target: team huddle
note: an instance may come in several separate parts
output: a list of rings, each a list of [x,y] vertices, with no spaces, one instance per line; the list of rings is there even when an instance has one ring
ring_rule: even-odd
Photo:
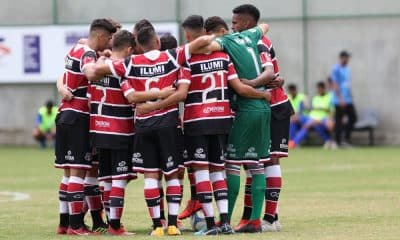
[[[151,22],[144,19],[136,23],[132,32],[122,29],[119,23],[110,19],[95,19],[91,24],[88,38],[80,40],[67,54],[64,73],[56,84],[62,100],[56,120],[56,155],[55,166],[64,170],[59,190],[60,221],[57,230],[57,234],[82,235],[97,235],[105,233],[112,235],[131,235],[120,222],[123,212],[126,185],[140,173],[144,175],[144,196],[152,222],[151,236],[181,235],[181,220],[189,217],[201,210],[205,216],[206,227],[197,231],[195,235],[209,235],[279,231],[281,226],[278,220],[278,203],[282,182],[279,159],[288,155],[289,124],[293,109],[282,87],[284,81],[280,76],[275,52],[269,39],[265,36],[270,28],[267,24],[258,24],[260,12],[254,5],[246,4],[233,8],[232,35],[224,19],[216,16],[205,19],[198,15],[191,15],[181,24],[187,43],[177,47],[177,41],[170,35],[159,38]],[[246,173],[246,182],[243,215],[236,227],[231,227],[231,218],[240,189],[241,165]],[[182,199],[185,170],[189,176],[191,196],[185,209],[179,214]],[[85,212],[90,212],[93,222],[92,230],[84,224]],[[213,199],[216,204],[219,216],[215,221]]]

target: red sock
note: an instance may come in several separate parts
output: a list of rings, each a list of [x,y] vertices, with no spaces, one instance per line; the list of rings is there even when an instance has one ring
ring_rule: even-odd
[[[158,187],[158,181],[157,179],[149,178],[145,178],[144,181],[144,195],[148,209],[149,214],[153,221],[153,226],[154,228],[162,226],[160,220],[160,191]]]
[[[275,219],[275,215],[277,211],[278,202],[282,184],[281,170],[279,165],[275,165],[265,168],[266,183],[265,202],[265,209],[264,220],[269,221],[267,222],[273,223]]]

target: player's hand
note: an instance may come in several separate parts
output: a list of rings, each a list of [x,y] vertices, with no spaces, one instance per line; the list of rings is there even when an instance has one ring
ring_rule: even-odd
[[[271,98],[271,93],[268,91],[264,91],[264,96],[265,94],[264,99],[268,102],[270,102]]]
[[[339,101],[339,107],[343,109],[344,108],[346,107],[346,104],[343,98],[340,98]]]
[[[164,99],[168,97],[173,94],[176,90],[174,87],[170,86],[165,88],[164,87],[161,91],[160,89],[160,97],[158,98],[163,99]]]
[[[147,114],[155,110],[156,110],[155,107],[155,103],[140,103],[142,104],[137,104],[135,109],[136,113],[140,115]]]
[[[277,88],[283,86],[284,82],[284,78],[283,77],[277,76],[275,79],[267,83],[266,86],[269,88],[273,88],[271,89]]]
[[[109,49],[106,49],[102,51],[98,51],[97,54],[101,57],[103,56],[107,58],[111,57],[112,53],[113,52]]]
[[[67,101],[71,101],[73,98],[74,97],[72,93],[64,86],[60,89],[59,88],[59,93],[63,100]]]

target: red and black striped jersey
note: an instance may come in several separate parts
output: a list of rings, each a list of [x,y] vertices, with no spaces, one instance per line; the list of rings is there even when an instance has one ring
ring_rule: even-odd
[[[139,55],[133,55],[125,60],[116,60],[108,62],[111,70],[114,76],[122,76],[124,79],[124,85],[122,89],[126,97],[130,92],[138,91],[142,92],[147,91],[158,91],[166,87],[170,87],[183,82],[189,83],[189,80],[181,78],[181,65],[185,63],[190,57],[188,45],[176,49],[163,51],[155,50]],[[137,114],[135,118],[135,128],[138,133],[143,131],[167,127],[178,127],[178,105],[168,107],[164,109],[154,111],[150,113],[142,115]]]
[[[88,115],[89,113],[87,93],[88,84],[88,80],[84,74],[83,70],[86,64],[91,63],[95,63],[97,56],[94,50],[90,49],[87,45],[78,44],[70,50],[65,59],[65,71],[63,77],[63,82],[70,92],[71,91],[74,97],[69,101],[62,100],[59,109],[60,115],[59,122],[64,123],[71,123],[78,117],[82,115]]]
[[[288,116],[292,115],[294,111],[284,90],[283,87],[278,87],[280,88],[270,89],[271,95],[271,99],[270,103],[273,116],[279,119],[287,118]],[[260,40],[258,44],[258,48],[260,55],[261,59],[270,58],[275,74],[279,75],[279,67],[277,58],[276,53],[272,45],[272,42],[267,37],[263,36],[261,40]],[[267,65],[263,65],[264,68]]]
[[[124,96],[121,87],[121,79],[113,76],[107,76],[100,80],[93,82],[89,85],[88,94],[90,105],[90,133],[92,146],[101,148],[112,149],[126,149],[130,147],[132,143],[134,132],[133,110],[132,106]]]
[[[230,106],[228,86],[228,81],[238,77],[233,64],[227,54],[223,52],[214,52],[210,54],[193,55],[187,62],[188,71],[183,71],[188,74],[185,78],[190,79],[190,85],[187,97],[185,102],[184,117],[184,130],[186,135],[200,135],[223,134],[228,134],[230,130],[233,116]]]

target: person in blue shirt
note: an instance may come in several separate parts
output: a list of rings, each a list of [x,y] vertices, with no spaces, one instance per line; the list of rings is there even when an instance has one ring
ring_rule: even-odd
[[[348,146],[350,142],[351,132],[357,119],[355,108],[353,104],[353,99],[351,91],[351,71],[348,65],[351,56],[349,52],[345,51],[341,51],[339,55],[339,63],[335,64],[332,69],[330,77],[332,81],[333,95],[333,102],[335,106],[335,137],[336,141],[339,146]],[[344,117],[347,117],[347,121],[344,125]],[[342,141],[342,136],[344,132],[344,141]]]

